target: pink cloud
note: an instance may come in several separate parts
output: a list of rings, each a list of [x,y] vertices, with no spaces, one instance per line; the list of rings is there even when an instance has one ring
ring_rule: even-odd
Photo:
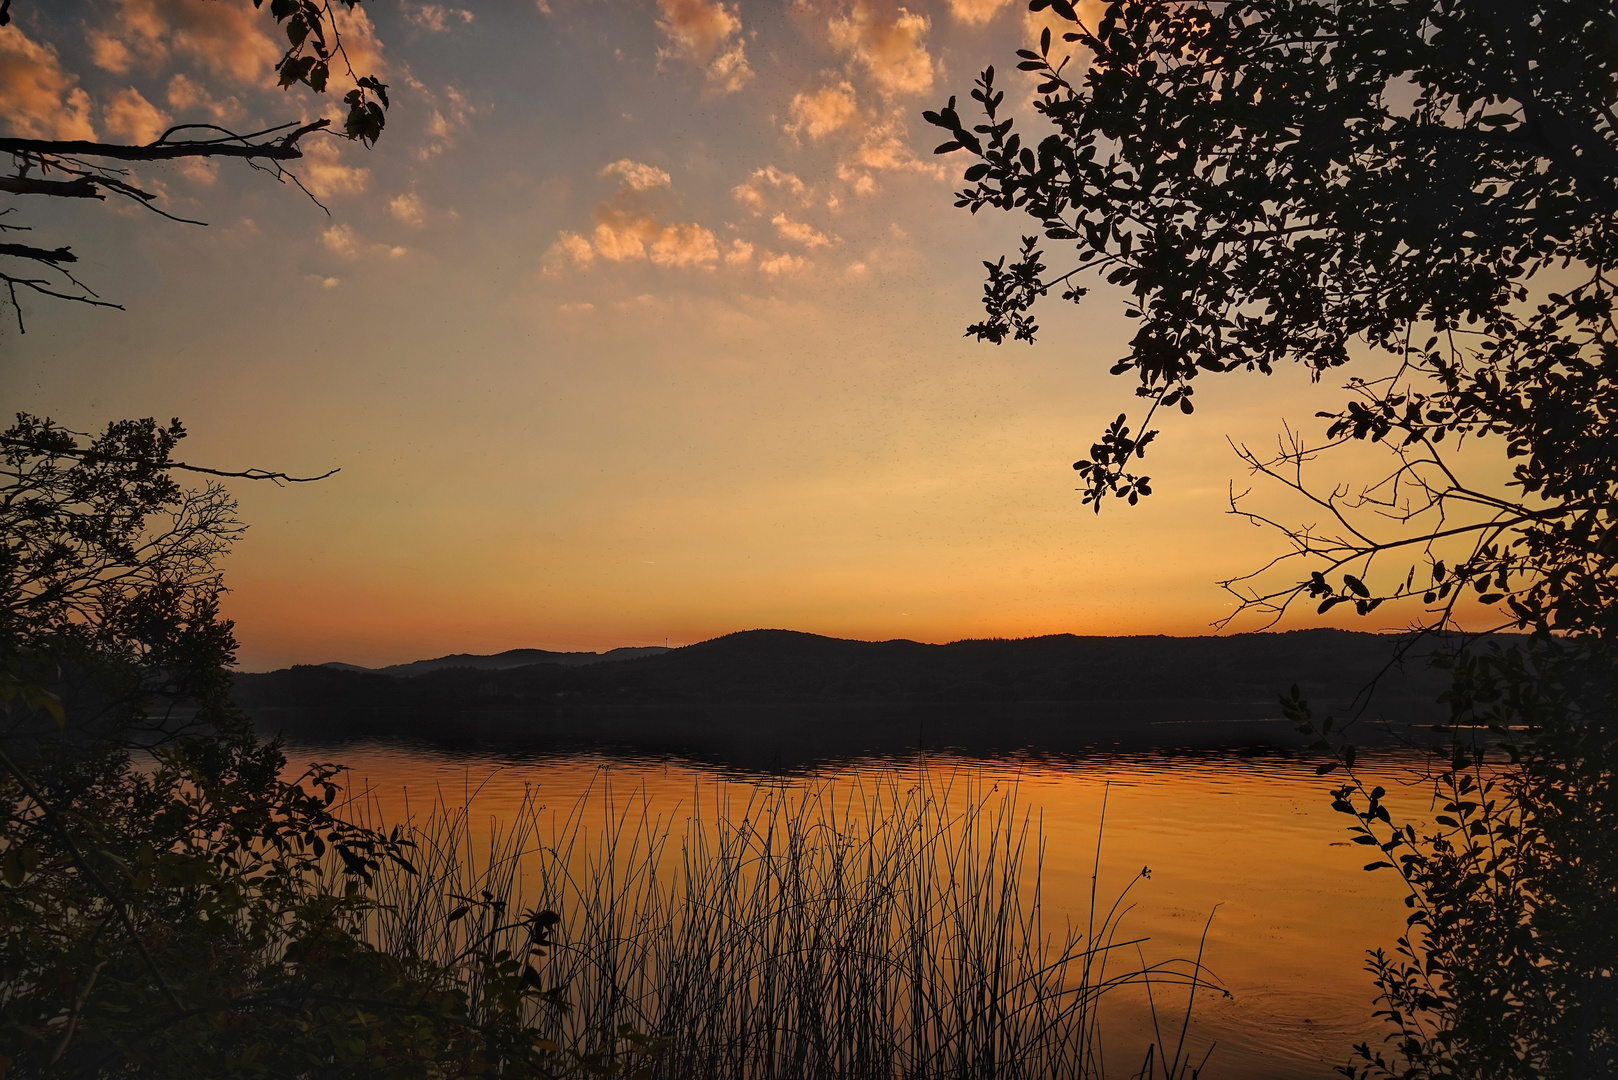
[[[0,116],[13,134],[24,138],[95,139],[95,132],[90,118],[91,104],[88,94],[77,86],[77,79],[63,70],[54,48],[30,40],[15,24],[0,29]]]

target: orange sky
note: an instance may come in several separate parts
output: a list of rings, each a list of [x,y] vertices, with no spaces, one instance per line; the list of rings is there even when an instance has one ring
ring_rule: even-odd
[[[1277,540],[1225,514],[1228,483],[1241,472],[1225,437],[1262,444],[1336,398],[1297,372],[1224,378],[1198,392],[1199,413],[1172,421],[1147,463],[1158,493],[1139,508],[1082,509],[1070,466],[1109,419],[1135,404],[1129,384],[1104,375],[1129,333],[1114,296],[1100,290],[1079,308],[1045,310],[1041,343],[996,348],[961,337],[978,313],[980,261],[1011,249],[1022,223],[952,209],[951,182],[919,117],[1037,32],[1010,0],[894,5],[805,0],[790,4],[559,1],[459,7],[368,1],[345,29],[358,63],[389,80],[396,105],[378,149],[317,142],[302,176],[331,212],[246,167],[139,172],[171,212],[212,222],[203,230],[116,206],[28,207],[42,238],[76,245],[86,280],[127,313],[30,303],[26,336],[0,325],[0,399],[84,429],[124,416],[182,416],[193,432],[183,456],[216,466],[342,472],[317,486],[235,485],[249,529],[227,570],[246,669],[331,660],[376,664],[452,652],[686,642],[765,625],[853,637],[933,640],[1047,633],[1202,633],[1229,608],[1216,583],[1275,554]],[[99,4],[27,5],[0,37],[0,121],[17,133],[147,140],[162,124],[199,118],[246,126],[312,115],[321,102],[271,89],[269,20],[243,0],[121,0]]]

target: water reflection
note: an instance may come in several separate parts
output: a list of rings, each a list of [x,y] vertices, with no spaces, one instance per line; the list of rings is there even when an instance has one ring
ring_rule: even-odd
[[[474,820],[491,829],[534,788],[549,811],[564,817],[584,798],[587,820],[599,820],[607,799],[643,798],[676,829],[695,807],[745,799],[743,788],[765,786],[790,792],[826,782],[873,784],[883,774],[913,780],[925,769],[934,783],[947,784],[963,774],[984,785],[1016,785],[1044,840],[1044,903],[1048,918],[1084,918],[1093,884],[1102,898],[1114,895],[1147,865],[1152,876],[1135,887],[1126,923],[1132,934],[1149,936],[1152,957],[1193,956],[1207,926],[1206,961],[1232,995],[1199,1000],[1193,1026],[1200,1042],[1218,1042],[1207,1075],[1286,1079],[1322,1075],[1346,1059],[1350,1043],[1379,1035],[1370,1019],[1372,989],[1363,968],[1365,948],[1391,944],[1404,928],[1403,890],[1393,872],[1364,873],[1362,851],[1347,841],[1343,817],[1329,808],[1328,781],[1314,775],[1313,763],[1285,754],[1123,752],[1062,756],[969,757],[942,755],[855,758],[777,773],[696,764],[681,758],[595,752],[520,754],[363,742],[323,747],[300,742],[289,747],[289,761],[339,760],[389,820],[420,816],[436,800],[456,807],[472,799]],[[1390,790],[1389,809],[1417,822],[1428,817],[1428,795],[1414,782],[1416,759],[1392,751],[1362,757],[1361,772]],[[1148,1020],[1142,999],[1120,998],[1107,1004],[1113,1032],[1138,1031]],[[1104,799],[1106,819],[1098,864],[1095,851]]]

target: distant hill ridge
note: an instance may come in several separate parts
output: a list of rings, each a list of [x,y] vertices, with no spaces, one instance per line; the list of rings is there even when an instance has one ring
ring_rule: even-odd
[[[515,754],[598,747],[684,755],[769,770],[864,753],[906,753],[924,745],[990,753],[1028,748],[1040,752],[1084,752],[1086,748],[1178,748],[1301,745],[1304,741],[1280,715],[1277,697],[1296,683],[1319,714],[1430,724],[1445,715],[1436,700],[1448,683],[1417,657],[1391,668],[1398,637],[1323,629],[1218,637],[1083,637],[1069,635],[927,644],[908,640],[856,641],[783,630],[750,630],[675,649],[616,650],[602,654],[514,650],[488,657],[461,654],[371,671],[336,665],[313,665],[235,677],[236,699],[264,731],[317,741],[363,738],[425,740],[447,746],[503,745]],[[1374,679],[1378,687],[1371,708],[1356,698]],[[1354,738],[1379,737],[1362,724]]]
[[[1443,683],[1419,661],[1388,670],[1398,638],[1387,635],[1318,629],[1215,637],[1083,637],[1067,634],[1021,639],[970,639],[939,645],[901,639],[877,642],[840,639],[787,630],[746,630],[680,648],[619,649],[600,654],[513,650],[492,656],[460,654],[368,671],[333,665],[295,667],[270,673],[237,675],[238,700],[247,707],[347,703],[381,710],[427,702],[463,707],[472,697],[488,708],[537,708],[566,701],[573,705],[647,705],[739,703],[957,702],[1213,702],[1250,704],[1274,716],[1276,696],[1295,682],[1317,701],[1345,702],[1375,678],[1383,700],[1432,702]]]
[[[372,673],[401,677],[409,677],[447,669],[461,669],[493,671],[505,670],[538,664],[553,664],[575,666],[627,660],[663,654],[670,649],[659,646],[613,648],[605,652],[558,652],[536,649],[514,649],[491,655],[461,653],[378,668],[371,668],[339,662],[329,662],[319,667],[351,672]]]

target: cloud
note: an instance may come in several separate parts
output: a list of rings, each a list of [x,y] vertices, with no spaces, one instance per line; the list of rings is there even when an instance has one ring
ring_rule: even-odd
[[[425,161],[453,145],[455,133],[467,125],[471,117],[482,110],[453,85],[445,86],[442,98],[428,90],[422,83],[412,81],[411,85],[424,99],[431,111],[425,131],[427,142],[416,150],[416,158]]]
[[[347,78],[347,67],[351,67],[357,76],[385,76],[389,68],[383,54],[383,46],[365,8],[357,6],[331,5],[347,61],[347,65],[333,64],[332,80],[334,85],[341,81],[349,89],[355,84]],[[339,101],[344,90],[334,95]]]
[[[899,6],[891,17],[877,14],[864,2],[859,2],[846,17],[830,20],[829,29],[833,46],[864,66],[880,92],[887,96],[919,93],[931,90],[936,67],[922,40],[931,26],[927,17]]]
[[[91,104],[88,94],[76,85],[77,79],[63,70],[54,48],[31,41],[16,25],[0,28],[0,116],[14,135],[25,138],[94,139],[95,134],[90,117]]]
[[[810,200],[810,191],[803,181],[794,174],[780,170],[772,165],[754,171],[747,182],[732,189],[737,200],[750,208],[756,214],[762,213],[766,205],[765,186],[788,193],[807,206]]]
[[[204,185],[210,185],[216,180],[219,170],[219,161],[215,159],[199,158],[180,158],[173,163],[180,173],[193,182]]]
[[[210,114],[215,121],[227,121],[239,118],[244,113],[240,101],[233,96],[220,100],[215,98],[202,86],[183,74],[176,74],[171,79],[167,88],[166,98],[169,105],[176,110],[200,109]]]
[[[712,88],[727,93],[738,91],[755,76],[745,56],[745,45],[741,36],[742,24],[738,14],[719,0],[657,0],[661,15],[658,24],[668,38],[669,46],[659,53],[660,57],[684,57],[705,68],[708,85]]]
[[[360,240],[352,227],[346,224],[338,224],[325,229],[321,235],[322,242],[328,251],[342,258],[349,259],[357,257],[360,252]]]
[[[951,13],[957,20],[972,26],[980,26],[992,20],[1002,10],[1011,3],[1011,0],[948,0]]]
[[[332,254],[342,259],[351,261],[366,255],[387,255],[395,259],[408,253],[408,248],[380,243],[366,242],[349,224],[336,224],[322,231],[321,240],[324,247]]]
[[[388,206],[389,211],[396,220],[406,225],[417,228],[425,224],[426,208],[424,201],[414,192],[406,192],[398,195],[389,201]]]
[[[681,223],[662,227],[650,246],[649,256],[654,265],[682,268],[711,264],[719,258],[717,243],[713,233],[702,226],[694,223]]]
[[[803,269],[808,264],[802,257],[784,253],[776,256],[766,252],[766,256],[760,260],[758,267],[760,271],[772,277],[784,274],[795,273]]]
[[[783,238],[802,245],[810,249],[826,246],[832,243],[831,239],[808,224],[790,219],[784,214],[778,212],[771,221]]]
[[[654,265],[667,268],[709,267],[719,260],[718,242],[710,230],[696,223],[664,224],[651,214],[630,214],[606,210],[602,214],[589,240],[575,233],[562,233],[551,249],[551,254],[569,256],[576,265],[589,265],[597,257],[614,262],[648,260]]]
[[[590,241],[586,238],[574,232],[563,231],[548,253],[554,260],[559,257],[569,258],[575,265],[586,266],[594,261],[595,251]]]
[[[160,0],[120,0],[107,21],[87,33],[93,63],[105,70],[122,75],[135,66],[152,68],[168,60],[171,53],[191,59],[215,75],[243,85],[265,86],[282,51],[264,29],[269,23],[257,9],[244,3],[165,3]]]
[[[849,82],[843,81],[834,85],[827,85],[810,94],[799,93],[794,95],[789,107],[792,119],[784,128],[793,135],[805,134],[812,141],[817,141],[832,133],[853,123],[859,115],[854,88]]]
[[[671,180],[666,171],[624,158],[601,169],[601,178],[619,178],[619,190],[596,209],[596,225],[588,238],[578,233],[563,231],[547,252],[547,273],[554,275],[569,260],[574,266],[588,266],[598,258],[611,262],[649,261],[652,265],[675,269],[712,268],[720,259],[719,243],[710,229],[692,222],[665,222],[655,210],[646,205],[646,194],[671,186]]]
[[[301,165],[293,169],[308,190],[318,198],[325,199],[343,195],[355,195],[363,193],[368,186],[369,168],[343,165],[340,160],[341,151],[336,139],[318,138],[306,139],[301,143],[305,155]]]
[[[724,260],[727,265],[737,266],[746,264],[752,257],[754,250],[754,244],[739,238],[732,240],[729,250],[725,253]]]
[[[602,168],[598,175],[603,178],[620,177],[625,188],[639,193],[661,187],[670,187],[672,183],[670,174],[659,168],[630,160],[625,157]]]
[[[942,162],[918,156],[908,140],[908,132],[901,114],[895,114],[880,124],[867,129],[860,142],[849,156],[838,162],[838,176],[859,195],[871,195],[880,187],[873,173],[890,172],[906,172],[941,180],[948,174]]]
[[[169,117],[143,97],[136,89],[131,87],[114,93],[103,111],[104,124],[109,132],[126,137],[133,143],[140,144],[155,142],[169,124]]]
[[[436,4],[425,4],[413,5],[406,3],[403,10],[406,20],[414,25],[435,33],[445,32],[457,19],[463,24],[470,24],[474,19],[474,12],[465,9],[451,8]]]

